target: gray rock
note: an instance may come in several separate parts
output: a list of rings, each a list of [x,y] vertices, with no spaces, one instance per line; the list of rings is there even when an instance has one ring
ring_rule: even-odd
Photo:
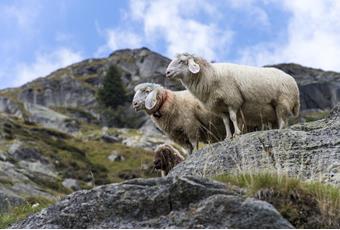
[[[329,110],[335,106],[336,104],[340,102],[340,74],[332,71],[324,71],[320,69],[316,69],[302,66],[297,64],[282,64],[272,66],[278,68],[291,75],[295,78],[299,86],[300,92],[301,111],[320,109],[323,110]]]
[[[16,206],[24,204],[24,200],[20,197],[13,194],[14,195],[10,195],[3,193],[0,189],[0,216],[3,213],[7,212],[10,207]]]
[[[22,112],[19,108],[17,104],[8,98],[6,97],[0,96],[0,112],[1,112],[21,118],[23,117]]]
[[[125,159],[126,158],[115,151],[114,151],[108,156],[108,160],[113,161],[124,161]]]
[[[13,144],[10,145],[8,152],[11,157],[17,161],[19,161],[24,160],[33,162],[38,161],[44,164],[48,164],[48,160],[39,153],[39,151],[34,148],[26,146],[25,146],[23,142],[15,140]]]
[[[227,173],[252,172],[267,170],[290,175],[306,180],[323,180],[323,182],[330,182],[334,184],[340,184],[334,175],[332,180],[327,179],[327,175],[331,175],[333,168],[329,166],[340,164],[340,105],[337,105],[327,118],[319,121],[296,125],[289,129],[273,130],[249,133],[236,138],[211,145],[200,150],[189,156],[186,160],[175,167],[170,173],[171,176],[196,175],[194,176],[214,176]]]
[[[55,111],[43,106],[35,104],[27,103],[25,103],[25,108],[29,113],[30,114],[28,118],[29,121],[32,122],[40,124],[47,128],[51,128],[56,129],[63,132],[69,133],[73,133],[79,131],[80,126],[78,121],[70,118],[62,114],[55,112]]]
[[[273,206],[266,202],[246,197],[236,188],[202,178],[186,177],[175,178],[171,177],[150,179],[137,179],[118,184],[104,185],[88,191],[78,191],[49,207],[12,226],[12,228],[293,228],[293,226],[278,213]]]
[[[121,142],[121,139],[118,137],[105,134],[106,135],[102,135],[101,137],[101,141],[102,140],[107,143],[116,143]]]
[[[78,180],[70,178],[66,178],[68,179],[65,179],[62,183],[63,186],[68,189],[75,191],[80,190],[81,188]]]

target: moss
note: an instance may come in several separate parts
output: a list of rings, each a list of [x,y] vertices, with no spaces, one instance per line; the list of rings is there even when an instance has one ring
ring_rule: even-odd
[[[311,122],[325,118],[328,114],[329,116],[329,111],[319,111],[317,112],[310,112],[306,114],[303,115],[304,118],[306,122]]]
[[[10,225],[21,220],[25,218],[29,215],[38,212],[47,207],[53,203],[54,202],[43,197],[27,197],[24,205],[19,206],[11,208],[7,213],[1,214],[0,215],[0,227],[1,229],[10,227]]]
[[[246,173],[238,175],[223,175],[215,177],[216,180],[245,188],[248,196],[252,196],[259,199],[264,200],[270,203],[289,221],[297,228],[340,228],[340,213],[337,211],[340,210],[340,188],[319,183],[313,183],[303,182],[298,179],[266,172],[256,174]]]

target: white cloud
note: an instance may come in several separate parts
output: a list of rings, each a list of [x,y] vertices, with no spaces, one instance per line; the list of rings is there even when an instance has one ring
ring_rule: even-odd
[[[248,64],[258,65],[271,64],[285,62],[295,62],[304,65],[333,70],[340,70],[340,61],[339,57],[340,49],[340,1],[324,0],[301,0],[293,1],[287,0],[283,2],[283,8],[291,13],[291,17],[289,20],[287,31],[287,39],[283,42],[264,44],[259,44],[254,47],[249,47],[243,50],[240,62]]]
[[[15,73],[17,77],[14,81],[13,85],[18,86],[35,79],[35,78],[44,76],[57,69],[74,63],[79,61],[83,59],[80,53],[71,50],[66,48],[60,48],[51,53],[40,53],[36,55],[34,62],[29,64],[25,63],[18,64],[17,69],[16,73]]]
[[[257,0],[231,0],[228,2],[232,8],[244,11],[246,12],[242,18],[243,23],[246,23],[248,26],[251,25],[255,26],[261,29],[261,27],[268,28],[266,27],[270,26],[270,21],[267,14],[265,10],[258,6],[260,2]],[[263,3],[267,2],[264,0],[262,0]]]
[[[0,17],[3,22],[7,22],[12,25],[13,25],[14,22],[16,27],[17,26],[21,29],[26,31],[30,31],[36,29],[32,26],[36,23],[40,13],[42,9],[40,2],[33,0],[29,1],[14,1],[10,2],[10,4],[0,6]]]
[[[98,48],[96,52],[95,56],[98,56],[107,55],[108,52],[111,52],[118,49],[127,48],[137,48],[141,46],[142,42],[142,41],[141,37],[137,34],[133,32],[127,30],[117,29],[107,29],[104,33],[105,38],[106,40],[106,44]],[[103,33],[103,32],[100,31],[100,33]]]
[[[160,40],[165,42],[166,50],[166,54],[171,57],[180,52],[192,52],[203,56],[209,59],[214,59],[218,57],[221,52],[226,53],[231,42],[232,35],[232,31],[226,28],[219,28],[215,22],[206,23],[194,16],[209,17],[219,19],[220,12],[214,6],[214,4],[208,1],[186,0],[175,0],[171,1],[155,0],[153,1],[130,1],[130,10],[132,19],[136,20],[142,23],[144,31],[144,39],[149,43],[155,43]]]

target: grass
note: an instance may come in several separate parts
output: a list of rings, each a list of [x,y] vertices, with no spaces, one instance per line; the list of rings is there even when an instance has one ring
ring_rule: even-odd
[[[328,111],[317,111],[313,112],[309,112],[303,115],[304,118],[306,122],[311,122],[322,119],[329,115],[330,112]]]
[[[1,214],[0,215],[0,228],[2,229],[10,227],[10,225],[21,220],[25,218],[31,214],[38,212],[52,204],[53,204],[53,201],[47,199],[42,197],[30,197],[26,198],[25,204],[11,208],[7,213]]]
[[[95,165],[98,167],[105,168],[106,170],[107,182],[105,183],[119,182],[123,180],[121,174],[122,173],[134,175],[140,177],[149,177],[157,175],[149,170],[143,168],[143,164],[149,167],[153,159],[153,153],[145,150],[141,148],[137,148],[129,147],[119,143],[111,144],[99,141],[90,140],[85,142],[75,139],[73,139],[68,142],[76,146],[81,146],[80,148],[87,153],[87,158],[91,164]],[[116,162],[112,162],[108,160],[108,156],[114,151],[123,156],[125,160]],[[103,178],[94,178],[97,182]]]
[[[256,174],[248,173],[242,173],[238,175],[221,175],[214,178],[216,180],[238,186],[246,189],[247,195],[269,202],[289,221],[297,228],[340,228],[340,188],[330,185],[323,184],[315,182],[304,182],[296,178],[289,177],[285,175],[279,175],[275,173],[265,172]]]

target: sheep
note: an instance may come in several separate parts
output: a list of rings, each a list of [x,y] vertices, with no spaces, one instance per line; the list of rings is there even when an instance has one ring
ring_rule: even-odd
[[[158,146],[155,151],[154,160],[154,165],[155,169],[161,170],[161,173],[162,177],[166,176],[172,168],[174,168],[176,165],[185,160],[185,158],[181,155],[179,151],[170,145],[166,144],[164,144]]]
[[[198,149],[198,142],[201,141],[207,143],[217,142],[223,140],[225,133],[224,127],[221,119],[213,113],[206,110],[202,103],[197,99],[187,90],[181,91],[172,91],[154,83],[143,83],[135,86],[135,93],[132,104],[136,111],[145,110],[155,124],[159,128],[167,134],[169,138],[187,150],[188,154],[191,154],[194,148]]]
[[[276,68],[264,68],[225,63],[210,63],[204,59],[187,53],[179,54],[175,59],[171,61],[167,68],[166,73],[166,78],[180,80],[183,85],[205,105],[207,109],[214,112],[222,117],[226,130],[227,138],[232,138],[229,119],[232,121],[235,131],[235,136],[240,135],[241,131],[238,125],[238,113],[242,113],[242,107],[247,108],[263,108],[263,111],[268,112],[269,117],[274,118],[279,129],[286,127],[288,120],[288,116],[291,112],[294,116],[298,116],[300,103],[299,98],[299,92],[297,84],[293,77]],[[252,114],[251,110],[244,116],[251,118]]]

